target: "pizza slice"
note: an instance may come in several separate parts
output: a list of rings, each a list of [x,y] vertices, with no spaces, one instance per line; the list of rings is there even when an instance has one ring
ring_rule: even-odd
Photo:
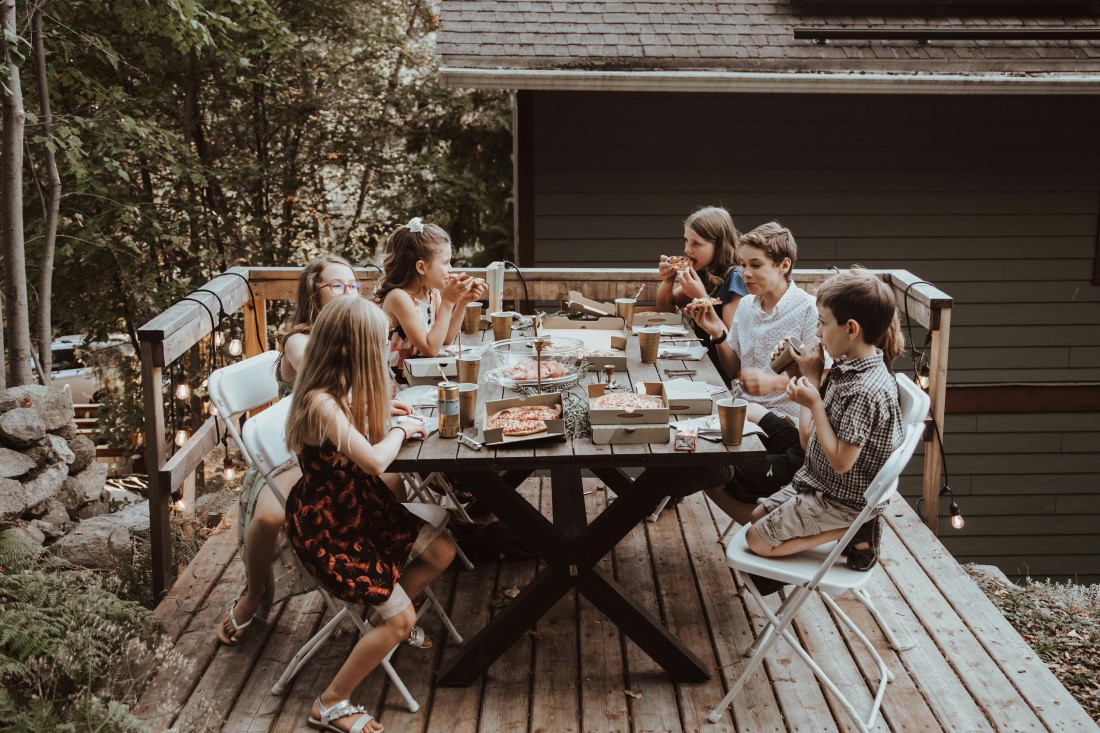
[[[722,301],[720,299],[711,297],[700,297],[692,300],[689,305],[698,307],[711,306],[711,307],[721,305]]]
[[[675,255],[671,256],[667,256],[667,262],[674,270],[681,271],[685,271],[693,266],[693,261],[689,257],[682,255]]]

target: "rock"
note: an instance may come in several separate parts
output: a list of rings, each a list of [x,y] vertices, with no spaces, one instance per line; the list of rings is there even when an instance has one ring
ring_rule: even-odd
[[[74,422],[71,422],[66,425],[58,429],[49,431],[63,438],[71,444],[80,434],[79,430]]]
[[[48,549],[53,554],[74,564],[90,568],[110,568],[131,557],[134,545],[124,522],[116,514],[95,517],[79,523],[73,530],[53,543]]]
[[[63,389],[38,385],[25,385],[7,390],[0,399],[0,412],[14,409],[31,407],[41,415],[47,431],[58,430],[71,423],[76,416],[71,399]]]
[[[75,460],[75,455],[65,438],[52,434],[47,436],[47,440],[53,451],[60,461],[70,467]]]
[[[0,440],[6,445],[13,448],[23,448],[33,445],[44,438],[46,434],[45,422],[38,412],[29,408],[16,408],[0,415]]]
[[[39,527],[35,526],[36,521],[24,526],[17,527],[22,533],[36,544],[36,545],[41,546],[44,544],[46,537],[45,533]]]
[[[54,525],[67,529],[71,522],[68,512],[64,505],[56,499],[49,499],[42,505],[35,508],[41,510],[38,519]]]
[[[148,502],[143,500],[140,504],[131,505],[113,515],[127,527],[131,534],[144,536],[148,536],[150,530],[149,507]]]
[[[68,476],[68,466],[62,463],[57,463],[48,466],[32,478],[22,482],[23,489],[26,495],[27,508],[32,507],[54,497],[61,491],[62,487]]]
[[[26,499],[26,492],[20,482],[10,478],[0,477],[0,522],[9,523],[19,518],[28,506]]]
[[[61,502],[71,513],[83,505],[90,502],[99,501],[103,498],[108,469],[106,464],[93,461],[80,472],[67,478],[58,497]]]
[[[70,467],[70,474],[77,474],[84,470],[89,464],[95,460],[96,454],[96,447],[93,441],[86,436],[78,434],[73,437],[68,439],[68,445],[74,455],[74,459]]]
[[[41,532],[43,536],[43,543],[55,540],[63,536],[68,525],[62,526],[56,525],[42,519],[34,519],[28,525],[28,530]]]
[[[108,486],[105,490],[107,496],[106,501],[110,507],[120,509],[133,504],[139,503],[146,500],[142,496],[133,492],[124,489]]]
[[[25,474],[37,465],[34,459],[27,456],[20,452],[14,451],[0,446],[0,478],[13,478],[21,476]]]
[[[81,521],[105,515],[110,514],[110,508],[107,502],[103,500],[97,500],[82,505],[72,513],[75,520]]]

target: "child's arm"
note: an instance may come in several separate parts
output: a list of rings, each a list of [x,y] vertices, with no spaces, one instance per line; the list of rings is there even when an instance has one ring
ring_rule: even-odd
[[[685,311],[713,340],[717,339],[715,346],[724,370],[732,378],[736,378],[741,370],[741,360],[728,341],[729,328],[711,306],[695,306],[689,305],[685,307]]]
[[[289,374],[280,367],[284,381],[291,381],[296,376],[303,359],[306,346],[308,342],[308,335],[304,333],[296,333],[287,337],[283,345],[283,358],[284,366],[289,366]]]
[[[327,396],[321,396],[316,399],[323,401],[319,406],[323,416],[322,424],[326,426],[325,438],[369,474],[378,475],[383,474],[397,455],[406,439],[420,435],[426,435],[423,424],[416,421],[403,421],[399,424],[393,424],[383,439],[377,443],[372,444],[367,437],[357,430],[332,398]]]
[[[657,289],[656,298],[656,306],[669,306],[674,304],[674,289],[677,278],[678,271],[674,269],[668,263],[667,255],[661,255],[659,266],[660,281]]]
[[[861,452],[861,446],[849,443],[838,438],[827,416],[823,402],[817,389],[805,376],[789,381],[787,392],[790,399],[802,407],[800,415],[800,439],[804,425],[808,426],[811,419],[817,432],[818,441],[830,465],[837,474],[847,473],[855,464]]]
[[[437,356],[445,343],[452,325],[453,315],[457,302],[457,295],[452,287],[447,287],[437,308],[437,316],[430,329],[421,320],[411,296],[403,290],[399,289],[392,290],[386,297],[382,309],[390,314],[400,325],[410,342],[420,354],[430,357]],[[462,318],[457,318],[459,325]]]

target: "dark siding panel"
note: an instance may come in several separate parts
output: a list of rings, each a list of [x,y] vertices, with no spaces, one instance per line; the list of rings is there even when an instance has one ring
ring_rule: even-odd
[[[647,266],[682,247],[682,219],[700,204],[725,204],[742,231],[774,218],[790,226],[798,239],[802,267],[863,265],[906,269],[937,284],[954,297],[949,378],[952,382],[1100,381],[1100,288],[1093,283],[1100,203],[1100,109],[1094,98],[729,95],[535,93],[534,98],[536,165],[530,224],[534,229],[538,265]],[[999,564],[1009,574],[1100,580],[1100,413],[949,415],[945,435],[950,484],[968,520],[961,533],[942,525],[943,541],[961,560]],[[919,457],[903,476],[902,492],[914,502],[921,492]],[[923,344],[924,330],[913,328],[912,339]]]

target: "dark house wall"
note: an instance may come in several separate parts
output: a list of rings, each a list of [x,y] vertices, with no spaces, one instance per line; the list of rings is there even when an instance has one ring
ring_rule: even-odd
[[[801,267],[863,265],[911,270],[956,297],[951,333],[949,383],[1100,382],[1100,286],[1094,284],[1100,203],[1100,99],[1081,97],[723,95],[554,92],[524,92],[519,95],[520,115],[520,222],[521,256],[539,266],[645,266],[682,248],[682,219],[699,204],[725,204],[742,232],[774,217],[791,228],[799,242]],[[963,532],[943,528],[940,536],[961,561],[995,562],[1009,573],[1100,580],[1100,413],[957,414],[948,416],[946,442],[950,483],[968,519]],[[919,462],[914,462],[905,493],[919,497]]]

